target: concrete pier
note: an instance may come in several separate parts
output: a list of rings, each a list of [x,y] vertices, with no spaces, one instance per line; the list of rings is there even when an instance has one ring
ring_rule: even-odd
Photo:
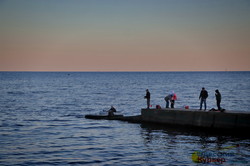
[[[186,109],[141,109],[141,115],[133,116],[116,116],[112,117],[104,116],[86,115],[85,118],[92,119],[118,120],[130,122],[135,123],[146,123],[150,124],[151,123],[160,124],[166,127],[173,127],[178,126],[182,128],[187,128],[192,129],[190,128],[206,129],[203,131],[209,131],[221,133],[222,132],[231,134],[248,135],[248,131],[250,130],[250,113],[246,112],[231,111],[221,112],[205,111]]]
[[[198,127],[214,129],[220,129],[241,130],[249,131],[250,127],[250,114],[245,112],[228,111],[224,112],[211,112],[213,111],[207,112],[198,110],[180,109],[142,109],[141,112],[141,118],[143,122],[159,123],[163,124],[178,125],[194,127]]]

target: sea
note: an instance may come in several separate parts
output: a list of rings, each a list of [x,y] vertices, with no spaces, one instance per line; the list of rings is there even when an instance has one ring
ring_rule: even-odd
[[[200,109],[199,96],[202,86],[208,91],[207,109],[216,108],[215,89],[219,90],[222,96],[221,107],[228,110],[250,113],[250,71],[244,72],[0,72],[0,165],[23,166],[58,165],[129,166],[179,165],[183,166],[190,165],[250,165],[250,136],[239,136],[232,134],[219,134],[207,132],[206,130],[194,131],[188,128],[178,127],[178,128],[160,125],[134,123],[112,120],[97,120],[85,119],[85,114],[97,114],[105,112],[113,105],[119,112],[126,116],[139,115],[142,108],[146,108],[145,90],[149,89],[151,96],[151,107],[158,105],[165,107],[164,97],[168,94],[174,92],[178,96],[174,108],[183,108],[188,105],[190,109]]]

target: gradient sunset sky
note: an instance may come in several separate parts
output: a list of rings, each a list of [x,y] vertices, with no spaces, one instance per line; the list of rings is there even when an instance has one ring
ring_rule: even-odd
[[[0,0],[0,71],[226,71],[250,71],[250,0]]]

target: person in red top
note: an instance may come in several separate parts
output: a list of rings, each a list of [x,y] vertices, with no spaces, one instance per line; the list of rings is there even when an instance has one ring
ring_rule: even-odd
[[[174,90],[172,93],[172,97],[170,101],[171,103],[171,108],[174,108],[175,100],[177,100],[177,96],[174,92]]]

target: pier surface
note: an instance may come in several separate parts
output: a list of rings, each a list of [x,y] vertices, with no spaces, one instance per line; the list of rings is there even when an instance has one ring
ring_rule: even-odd
[[[141,115],[133,116],[123,116],[103,118],[109,120],[118,120],[131,122],[136,123],[155,123],[165,125],[189,127],[199,128],[203,128],[211,130],[227,131],[231,132],[235,132],[240,133],[238,132],[248,133],[250,126],[250,113],[246,112],[232,111],[220,112],[210,111],[206,111],[187,109],[141,109]],[[88,118],[87,114],[84,118]],[[93,119],[95,118],[90,118]]]
[[[228,111],[224,112],[204,111],[197,110],[181,109],[142,109],[141,112],[141,117],[144,122],[149,122],[166,124],[177,125],[189,126],[196,127],[212,128],[217,129],[229,129],[236,130],[240,129],[240,130],[244,129],[249,132],[250,126],[250,114],[246,112]]]

